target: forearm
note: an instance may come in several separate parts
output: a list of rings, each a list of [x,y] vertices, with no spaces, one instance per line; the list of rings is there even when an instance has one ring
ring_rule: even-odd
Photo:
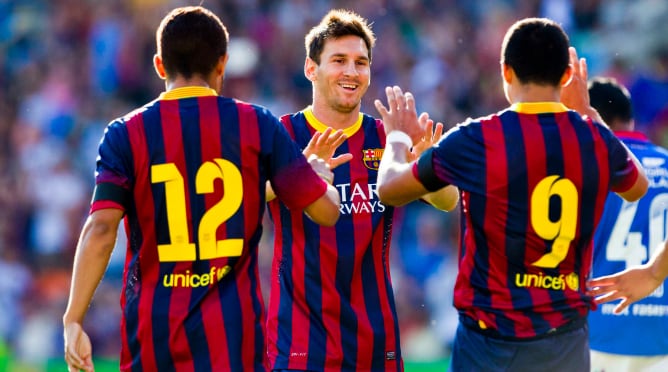
[[[380,200],[386,205],[400,206],[417,199],[426,194],[427,190],[413,177],[411,169],[413,164],[407,162],[409,154],[407,145],[399,143],[388,143],[385,148],[379,167],[378,176],[378,192]]]
[[[422,197],[422,199],[436,208],[445,211],[452,211],[456,206],[459,199],[459,191],[455,186],[451,185],[443,188],[437,191],[426,194]]]
[[[668,276],[668,242],[667,240],[663,247],[657,252],[654,255],[648,263],[651,269],[652,276],[661,282],[665,280]]]
[[[69,299],[66,311],[63,317],[64,325],[73,322],[82,323],[96,289],[106,270],[116,239],[117,226],[97,222],[90,216],[86,222],[82,231],[76,251]]]

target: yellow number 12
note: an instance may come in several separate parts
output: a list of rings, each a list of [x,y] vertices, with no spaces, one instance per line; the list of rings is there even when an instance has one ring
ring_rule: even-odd
[[[197,194],[206,194],[214,192],[214,182],[218,179],[223,181],[224,196],[205,212],[200,221],[198,232],[199,252],[200,259],[240,256],[243,248],[243,239],[234,239],[216,240],[216,232],[218,227],[234,215],[241,205],[243,197],[243,187],[241,173],[233,163],[223,159],[214,159],[214,161],[208,161],[201,165],[196,175],[195,184]],[[195,244],[191,242],[189,237],[184,180],[180,172],[174,163],[165,163],[151,166],[151,183],[165,183],[166,204],[170,243],[158,245],[158,254],[160,262],[193,261],[197,259],[197,249]]]
[[[558,179],[560,176],[553,175],[545,178],[538,183],[531,195],[531,224],[538,236],[546,240],[553,240],[552,250],[533,263],[534,266],[545,268],[555,268],[566,258],[571,242],[575,237],[578,217],[578,193],[574,184],[568,178]],[[555,195],[561,197],[561,215],[557,221],[551,221],[549,212],[550,198]]]

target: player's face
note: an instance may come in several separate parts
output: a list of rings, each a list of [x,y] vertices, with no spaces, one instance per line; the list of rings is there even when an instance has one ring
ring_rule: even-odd
[[[335,39],[327,40],[321,55],[320,65],[315,66],[313,81],[316,95],[320,96],[334,110],[347,113],[359,108],[363,96],[366,92],[370,83],[370,62],[368,56],[368,50],[362,38],[350,35]]]

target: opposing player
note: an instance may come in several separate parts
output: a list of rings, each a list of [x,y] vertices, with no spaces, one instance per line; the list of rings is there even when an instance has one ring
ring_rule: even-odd
[[[87,309],[108,262],[115,241],[118,224],[124,217],[128,239],[121,303],[122,309],[120,371],[262,371],[267,367],[264,326],[265,312],[259,286],[257,248],[261,233],[261,219],[265,206],[265,183],[269,180],[279,198],[292,209],[306,212],[318,224],[333,225],[339,217],[338,192],[317,175],[330,180],[332,175],[324,161],[316,159],[309,164],[278,120],[262,107],[220,96],[227,58],[228,32],[218,17],[203,7],[176,8],[163,19],[156,33],[157,49],[154,64],[159,77],[165,80],[166,90],[156,100],[110,123],[99,146],[95,187],[90,214],[84,225],[77,248],[69,301],[64,317],[65,358],[70,371],[93,371],[91,343],[82,326]]]
[[[399,330],[389,270],[389,254],[394,208],[380,203],[376,190],[377,167],[385,144],[385,131],[381,121],[361,112],[361,101],[370,83],[370,66],[375,38],[365,20],[355,13],[343,9],[329,12],[305,37],[306,57],[304,72],[313,86],[313,103],[304,110],[281,118],[288,131],[306,152],[320,152],[335,165],[333,183],[341,195],[341,216],[335,227],[322,227],[314,224],[299,211],[286,208],[284,202],[272,201],[269,207],[275,227],[275,244],[267,325],[269,361],[274,370],[398,371],[403,368],[400,346]],[[458,197],[456,188],[448,187],[426,198],[445,211],[454,208]],[[442,126],[437,124],[434,138],[430,129],[433,123],[425,115],[421,124],[428,128],[421,134],[429,145],[440,136]],[[426,146],[420,142],[418,149]]]
[[[585,293],[585,284],[590,268],[593,235],[610,189],[628,201],[638,200],[647,190],[647,180],[639,164],[608,128],[600,123],[599,115],[589,104],[586,86],[586,66],[569,47],[568,37],[557,23],[545,18],[528,18],[514,23],[505,35],[501,51],[501,70],[506,97],[511,106],[503,111],[463,123],[447,132],[439,143],[422,154],[416,162],[409,162],[406,150],[421,134],[421,128],[415,125],[415,104],[412,95],[403,93],[399,87],[386,88],[388,108],[375,101],[388,132],[387,145],[379,168],[378,189],[382,203],[398,206],[451,183],[460,188],[462,202],[462,239],[454,302],[461,317],[452,352],[451,367],[452,371],[531,370],[554,371],[588,371],[590,366],[586,319],[592,300]],[[567,101],[576,112],[567,108],[559,99]]]
[[[668,206],[668,151],[651,143],[645,135],[634,130],[634,124],[631,99],[627,89],[612,79],[597,78],[590,80],[589,91],[591,105],[596,109],[618,138],[622,140],[641,162],[650,180],[648,193],[637,202],[627,202],[614,193],[608,195],[601,220],[594,236],[594,250],[592,276],[599,277],[609,275],[646,262],[661,248],[666,238],[666,210]],[[668,370],[668,297],[662,283],[650,296],[619,313],[614,312],[615,304],[605,304],[589,314],[590,340],[593,371],[625,371]]]

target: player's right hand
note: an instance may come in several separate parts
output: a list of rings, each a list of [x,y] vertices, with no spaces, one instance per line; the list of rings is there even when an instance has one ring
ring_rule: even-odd
[[[65,360],[68,366],[68,372],[77,372],[81,370],[88,372],[94,372],[94,366],[92,360],[92,347],[89,336],[84,332],[80,323],[67,323],[64,328]]]

